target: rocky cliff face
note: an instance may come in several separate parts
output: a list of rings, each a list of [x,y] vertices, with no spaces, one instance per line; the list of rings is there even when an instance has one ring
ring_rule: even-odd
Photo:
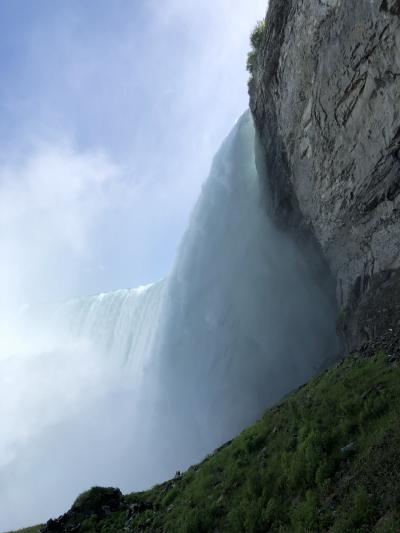
[[[385,335],[400,324],[400,0],[270,0],[264,32],[257,51],[252,78],[249,83],[250,105],[261,140],[276,214],[284,224],[298,227],[300,221],[314,234],[336,279],[336,293],[340,311],[339,326],[349,348],[354,349],[370,339]]]

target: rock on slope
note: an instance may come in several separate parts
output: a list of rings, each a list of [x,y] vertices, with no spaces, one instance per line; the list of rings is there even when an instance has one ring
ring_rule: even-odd
[[[257,46],[252,78],[249,83],[250,104],[261,140],[276,212],[281,221],[290,226],[298,226],[299,219],[313,232],[336,279],[336,294],[341,311],[339,323],[348,349],[355,349],[368,340],[379,337],[400,324],[400,55],[400,0],[271,0],[261,41]]]

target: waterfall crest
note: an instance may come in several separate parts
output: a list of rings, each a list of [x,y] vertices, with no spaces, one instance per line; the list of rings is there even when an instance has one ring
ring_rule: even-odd
[[[55,313],[55,320],[61,327],[65,335],[73,338],[89,340],[97,350],[107,358],[113,359],[129,368],[136,377],[143,369],[150,355],[162,305],[164,282],[160,281],[156,283],[132,289],[124,289],[71,300],[60,306]]]

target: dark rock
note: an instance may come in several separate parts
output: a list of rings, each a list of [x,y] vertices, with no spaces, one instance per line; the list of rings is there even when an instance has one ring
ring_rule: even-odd
[[[72,533],[74,531],[79,531],[81,525],[78,521],[78,523],[74,525],[72,524],[68,526],[65,527],[65,531],[69,533]]]
[[[102,508],[103,513],[107,516],[110,516],[112,514],[111,509],[108,505],[103,505]]]
[[[400,15],[400,0],[383,0],[380,8],[383,12],[384,11],[388,12],[394,15]]]
[[[139,501],[141,502],[135,502],[131,504],[128,505],[127,514],[127,518],[132,518],[143,512],[147,510],[153,509],[153,504],[150,502],[145,502]]]
[[[346,456],[353,454],[356,452],[356,448],[354,443],[352,442],[347,445],[341,448],[341,453]]]

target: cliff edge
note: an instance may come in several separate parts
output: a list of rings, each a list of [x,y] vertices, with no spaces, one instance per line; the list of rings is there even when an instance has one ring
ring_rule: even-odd
[[[360,0],[354,3],[343,0],[270,0],[269,9],[256,45],[251,67],[252,77],[249,82],[250,105],[260,138],[276,215],[287,226],[298,227],[299,219],[315,236],[336,280],[336,295],[340,311],[338,326],[348,350],[354,350],[373,339],[387,338],[400,323],[400,57],[400,0]]]

